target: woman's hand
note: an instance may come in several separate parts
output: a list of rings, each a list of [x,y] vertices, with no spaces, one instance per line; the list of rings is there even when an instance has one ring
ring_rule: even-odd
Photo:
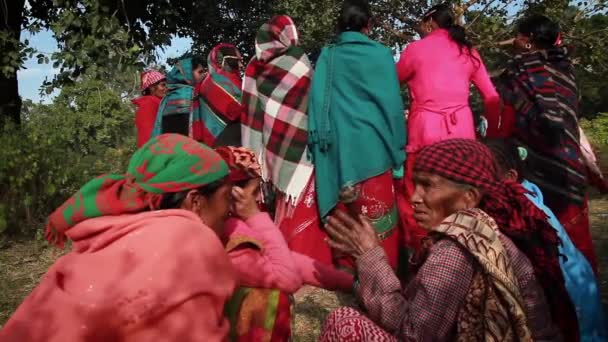
[[[343,253],[348,254],[356,258],[360,257],[368,251],[380,245],[380,241],[372,225],[365,217],[361,215],[356,219],[343,211],[337,210],[329,217],[325,227],[331,239],[327,240],[328,244],[333,248]]]
[[[251,180],[242,188],[235,185],[232,189],[232,195],[234,202],[234,207],[233,214],[244,220],[248,219],[260,212],[257,201],[260,190],[260,178],[256,178]]]

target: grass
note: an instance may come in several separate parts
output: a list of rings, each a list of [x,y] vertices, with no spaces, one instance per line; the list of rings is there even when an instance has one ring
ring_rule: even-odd
[[[35,241],[15,241],[0,247],[0,328],[19,304],[35,286],[51,264],[61,255],[61,251],[48,247],[45,242]],[[301,342],[316,341],[318,337],[324,319],[331,310],[344,305],[355,305],[352,297],[310,287],[303,287],[295,296],[296,305],[295,306],[294,341]],[[590,217],[595,248],[598,255],[600,267],[600,283],[603,304],[608,309],[608,199],[605,195],[603,198],[595,197],[590,202]],[[608,161],[608,152],[602,160]]]

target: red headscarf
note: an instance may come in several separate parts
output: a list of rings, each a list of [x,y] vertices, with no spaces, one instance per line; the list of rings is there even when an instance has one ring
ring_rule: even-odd
[[[232,182],[237,182],[261,177],[261,168],[253,151],[243,147],[223,146],[221,147],[217,147],[215,150],[224,160],[228,165],[230,170],[229,177]]]
[[[513,181],[499,181],[497,164],[491,151],[483,144],[474,140],[464,139],[451,139],[434,144],[423,149],[415,161],[414,172],[426,172],[438,175],[455,182],[474,186],[483,191],[484,195],[479,207],[495,220],[501,232],[510,238],[523,253],[530,259],[537,278],[551,306],[554,321],[561,327],[565,338],[578,331],[577,326],[570,332],[572,325],[577,321],[575,311],[565,287],[565,283],[559,262],[558,239],[557,233],[548,222],[544,213],[525,197],[526,191],[520,184]]]

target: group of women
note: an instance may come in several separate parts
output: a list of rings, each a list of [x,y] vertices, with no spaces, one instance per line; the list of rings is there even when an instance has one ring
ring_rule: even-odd
[[[124,175],[104,175],[90,181],[50,216],[46,232],[48,241],[60,245],[69,238],[73,250],[56,262],[0,332],[2,341],[100,341],[197,340],[286,341],[291,337],[291,296],[304,284],[356,294],[360,311],[345,307],[329,314],[320,337],[321,341],[416,341],[485,340],[603,341],[608,339],[594,272],[597,268],[590,238],[584,189],[589,177],[604,182],[582,141],[577,121],[576,88],[567,49],[562,46],[558,26],[543,16],[526,17],[518,26],[515,55],[500,78],[492,82],[478,52],[472,46],[448,5],[433,6],[420,21],[421,39],[408,45],[396,66],[390,49],[368,37],[374,25],[369,4],[363,0],[346,0],[339,13],[336,42],[323,48],[314,67],[299,45],[297,27],[288,16],[276,16],[259,28],[252,57],[241,81],[242,55],[232,44],[221,44],[212,49],[206,64],[194,55],[180,59],[166,77],[155,70],[142,73],[142,97],[135,100],[138,149]],[[484,97],[487,132],[476,131],[468,100],[471,81]],[[407,84],[411,105],[406,120],[399,87]],[[495,139],[476,140],[482,135]]]

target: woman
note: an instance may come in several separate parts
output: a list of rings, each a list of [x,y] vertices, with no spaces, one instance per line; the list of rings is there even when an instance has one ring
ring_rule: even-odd
[[[205,64],[203,59],[197,56],[184,55],[175,64],[170,72],[167,76],[168,92],[166,96],[161,103],[156,118],[154,129],[152,136],[157,136],[164,133],[176,133],[188,136],[197,141],[203,141],[204,135],[204,129],[203,118],[201,108],[201,100],[197,93],[205,74]]]
[[[351,310],[340,310],[330,316],[326,324],[322,340],[336,340],[350,334],[354,337],[366,337],[373,333],[382,336],[387,340],[443,341],[459,339],[465,341],[508,340],[557,340],[559,336],[551,317],[556,321],[567,341],[577,340],[576,316],[568,298],[558,261],[557,234],[547,223],[544,214],[524,196],[524,189],[518,183],[498,181],[495,161],[490,151],[482,144],[471,139],[451,139],[424,148],[418,156],[414,169],[415,192],[412,197],[416,222],[431,234],[422,242],[425,247],[412,259],[412,266],[418,269],[402,294],[399,281],[387,265],[386,258],[365,219],[355,220],[340,212],[329,220],[328,229],[333,247],[356,257],[359,280],[357,293],[369,315],[369,319]]]
[[[576,310],[581,341],[604,341],[608,339],[608,326],[604,321],[603,311],[596,278],[590,265],[580,251],[576,248],[565,230],[553,213],[543,202],[543,194],[535,184],[523,178],[523,167],[522,162],[527,156],[527,152],[523,147],[518,147],[511,141],[500,139],[492,139],[484,142],[492,152],[497,162],[498,172],[502,179],[518,182],[529,192],[525,195],[532,203],[546,214],[548,223],[556,230],[560,241],[558,248],[560,255],[559,261],[564,278],[566,288]]]
[[[331,265],[331,255],[328,248],[320,249],[314,241],[321,242],[325,236],[321,230],[318,209],[312,202],[314,195],[313,165],[308,158],[308,94],[313,71],[307,56],[299,46],[298,33],[295,25],[289,16],[274,16],[269,22],[261,26],[256,37],[256,55],[248,65],[245,74],[243,102],[246,112],[242,127],[242,145],[253,149],[259,156],[263,177],[276,194],[275,207],[275,221],[280,228],[292,250],[311,256],[320,261]]]
[[[240,73],[242,68],[242,56],[233,44],[221,43],[213,48],[208,57],[208,73],[201,85],[199,93],[201,97],[201,108],[203,123],[202,132],[203,136],[202,141],[209,146],[213,146],[217,144],[240,146],[240,121],[242,114],[241,98],[242,94],[241,90],[242,82]]]
[[[406,198],[410,198],[413,191],[412,173],[417,153],[424,147],[443,140],[455,138],[476,139],[474,120],[469,104],[470,84],[474,84],[482,95],[486,112],[495,114],[500,108],[500,99],[489,77],[482,59],[466,36],[464,28],[458,25],[454,14],[449,5],[441,3],[431,8],[424,14],[421,24],[421,33],[423,39],[410,43],[402,53],[397,65],[397,71],[400,83],[407,83],[411,104],[407,123],[408,139],[406,150],[408,154],[406,169]],[[407,229],[406,242],[410,247],[417,248],[425,232],[415,225],[411,206],[403,206]]]
[[[372,17],[369,3],[365,1],[345,1],[338,20],[339,35],[335,44],[323,48],[318,60],[310,92],[309,113],[309,144],[315,170],[316,199],[320,217],[325,218],[336,206],[346,206],[354,215],[363,214],[371,220],[393,267],[397,266],[401,243],[401,232],[393,184],[393,170],[400,171],[405,160],[405,132],[402,103],[391,50],[366,36],[371,28]],[[334,257],[341,266],[352,268],[352,259],[334,253]],[[317,248],[323,244],[310,241]]]
[[[233,183],[232,195],[234,202],[232,216],[226,223],[226,249],[238,276],[239,288],[228,305],[226,311],[231,323],[231,336],[241,341],[255,341],[266,340],[287,341],[291,334],[291,321],[292,317],[290,295],[296,292],[303,283],[332,290],[351,291],[353,282],[352,276],[327,265],[322,264],[307,256],[290,251],[281,233],[268,214],[260,211],[257,201],[260,188],[260,167],[253,152],[245,148],[229,147],[220,147],[215,150],[222,156],[230,168],[230,179]]]
[[[224,305],[235,289],[236,276],[220,240],[229,211],[231,184],[227,181],[228,166],[216,152],[189,138],[175,134],[166,134],[152,139],[134,154],[124,175],[110,174],[91,180],[50,216],[46,234],[48,240],[61,246],[66,238],[72,240],[72,251],[55,262],[37,287],[25,300],[0,332],[0,341],[220,341],[227,337],[229,325],[223,314]]]
[[[142,147],[151,137],[156,117],[161,101],[167,93],[167,85],[165,75],[155,70],[148,70],[141,73],[141,91],[143,96],[136,98],[132,102],[137,108],[135,115],[135,122],[137,133],[137,148]]]
[[[505,103],[505,109],[500,115],[488,116],[488,137],[512,137],[528,151],[525,178],[538,185],[545,197],[545,203],[555,214],[563,225],[575,245],[586,257],[597,273],[597,262],[591,239],[587,202],[585,191],[587,185],[586,170],[581,151],[579,130],[577,118],[578,112],[578,98],[573,66],[568,56],[568,49],[560,45],[561,39],[558,25],[544,16],[535,15],[524,19],[517,26],[517,36],[514,41],[514,47],[518,52],[509,63],[505,71],[495,82]]]

